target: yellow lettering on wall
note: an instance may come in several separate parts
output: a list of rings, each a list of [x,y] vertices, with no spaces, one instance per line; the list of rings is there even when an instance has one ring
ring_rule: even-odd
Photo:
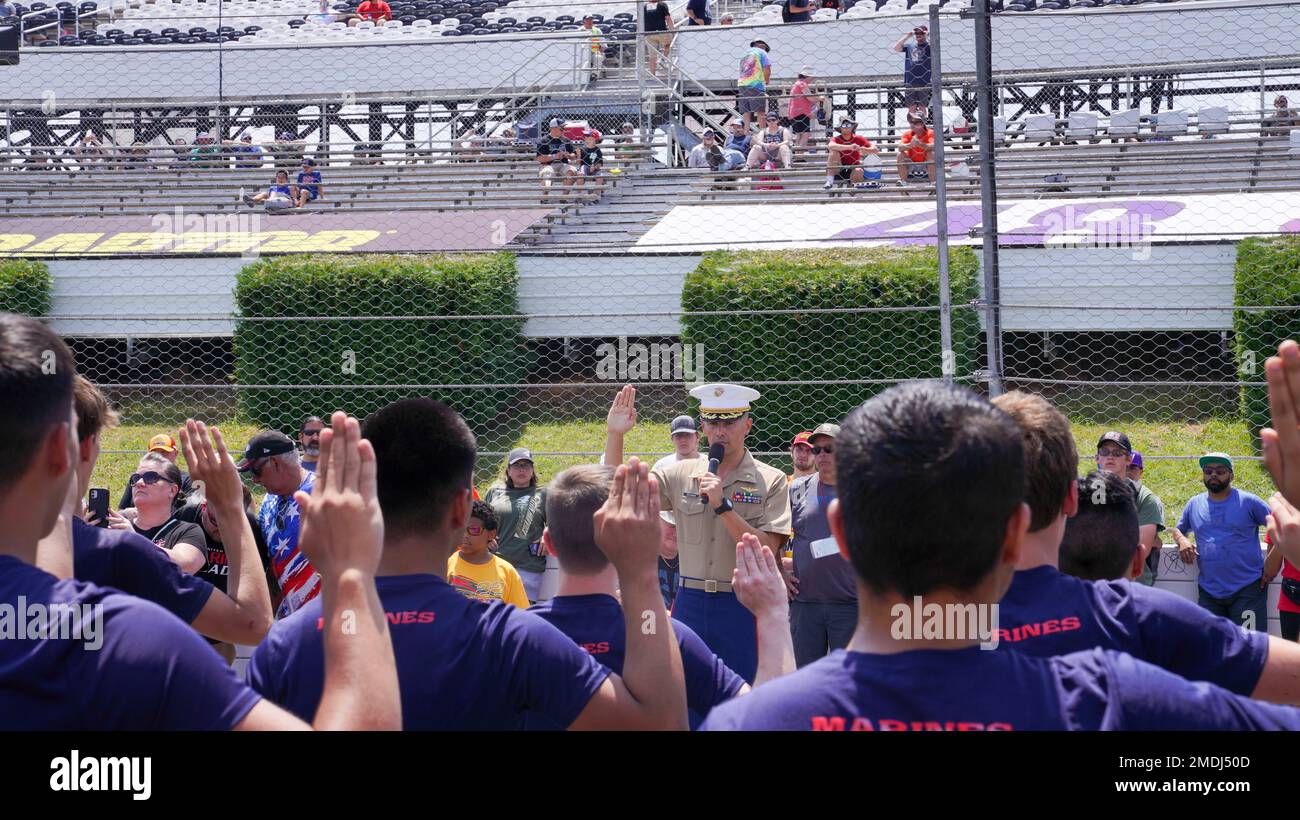
[[[11,252],[29,244],[34,241],[36,237],[32,234],[12,233],[0,233],[0,256],[6,256],[13,255]]]
[[[84,253],[88,248],[104,235],[101,231],[92,233],[62,233],[56,234],[24,249],[24,255],[76,255]]]
[[[316,251],[346,251],[373,241],[380,236],[380,232],[376,230],[326,230],[318,232],[311,236],[307,250]]]
[[[156,253],[170,246],[174,241],[175,235],[169,232],[161,231],[149,232],[120,232],[109,237],[93,248],[91,252],[97,255],[105,255],[147,253]]]

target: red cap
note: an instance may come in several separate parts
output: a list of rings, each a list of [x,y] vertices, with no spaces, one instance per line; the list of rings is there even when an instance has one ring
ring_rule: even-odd
[[[799,444],[803,444],[811,446],[809,440],[813,434],[809,431],[805,431],[797,434],[794,438],[791,445],[792,446]]]

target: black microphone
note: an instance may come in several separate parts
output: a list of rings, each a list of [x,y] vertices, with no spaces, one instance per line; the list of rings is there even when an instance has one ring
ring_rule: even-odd
[[[716,474],[721,461],[725,454],[725,446],[721,443],[712,443],[708,452],[708,472]],[[707,494],[701,494],[701,503],[709,504],[709,500]]]

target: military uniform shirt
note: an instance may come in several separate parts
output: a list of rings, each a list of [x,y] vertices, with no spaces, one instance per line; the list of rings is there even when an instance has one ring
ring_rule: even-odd
[[[704,504],[697,498],[682,497],[683,492],[699,493],[699,477],[708,472],[708,459],[699,458],[678,462],[654,473],[659,482],[661,509],[673,511],[677,529],[681,577],[730,583],[735,565],[736,540],[728,531],[720,516],[712,512],[717,500]],[[744,457],[734,469],[722,478],[722,489],[738,514],[754,529],[789,537],[791,533],[791,510],[786,476],[780,470],[758,461],[746,450]]]

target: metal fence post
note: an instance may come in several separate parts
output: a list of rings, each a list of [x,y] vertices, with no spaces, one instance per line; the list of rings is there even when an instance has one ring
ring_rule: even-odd
[[[944,160],[944,131],[941,69],[941,37],[938,5],[930,5],[929,17],[931,60],[931,91],[933,114],[935,179],[936,183],[936,242],[938,257],[941,349],[941,371],[945,383],[951,384],[955,373],[955,363],[952,344],[951,305],[946,188],[946,168]]]
[[[976,88],[979,120],[977,128],[981,169],[981,201],[982,209],[981,232],[984,292],[987,365],[987,374],[990,396],[995,397],[1003,393],[1000,288],[998,265],[998,236],[993,134],[993,83],[991,61],[991,14],[988,0],[976,0],[975,25]]]

